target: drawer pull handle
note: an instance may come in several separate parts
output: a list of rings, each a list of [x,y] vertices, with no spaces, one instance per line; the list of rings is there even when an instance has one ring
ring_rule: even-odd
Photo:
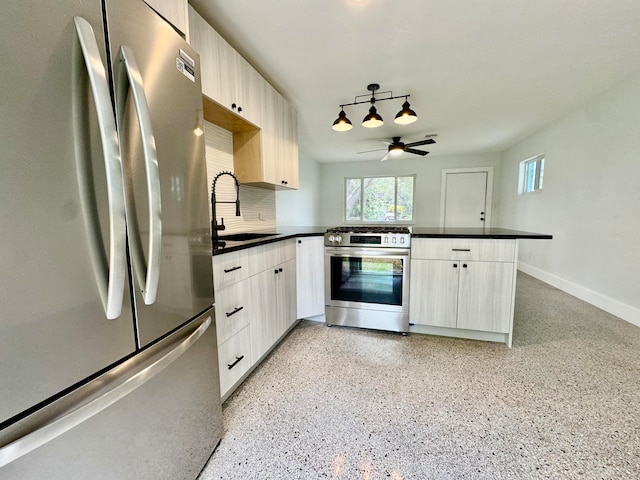
[[[229,317],[237,313],[243,309],[245,307],[241,306],[236,308],[232,311],[230,312],[225,312],[226,316]]]
[[[231,364],[229,364],[227,365],[229,370],[230,370],[237,365],[240,361],[244,359],[244,355],[240,355],[242,356],[236,357],[236,360]]]
[[[468,249],[455,248],[453,249],[452,250],[452,251],[465,252],[469,252],[472,250]]]
[[[235,266],[235,267],[228,269],[224,269],[225,274],[226,273],[229,273],[240,269],[243,267],[241,266]]]

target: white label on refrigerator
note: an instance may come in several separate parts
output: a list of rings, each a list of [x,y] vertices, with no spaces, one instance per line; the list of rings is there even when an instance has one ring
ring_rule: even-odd
[[[195,71],[193,67],[185,62],[182,58],[176,56],[176,66],[178,71],[182,73],[182,74],[193,82],[195,82]]]

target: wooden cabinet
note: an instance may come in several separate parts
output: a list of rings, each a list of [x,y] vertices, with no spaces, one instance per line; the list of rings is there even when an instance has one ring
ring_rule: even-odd
[[[295,322],[296,318],[296,308],[295,297],[296,285],[295,258],[277,265],[275,265],[251,278],[249,288],[255,306],[253,310],[261,312],[259,316],[254,318],[252,324],[251,350],[253,358],[258,361],[270,350]]]
[[[221,395],[224,400],[243,379],[282,338],[296,321],[296,255],[295,240],[290,239],[214,256],[213,263],[216,319],[218,340]]]
[[[187,0],[145,0],[145,2],[184,35],[187,36],[188,32],[188,4]]]
[[[251,327],[248,325],[241,330],[226,341],[218,346],[219,372],[220,380],[220,389],[222,398],[231,393],[234,386],[248,371],[252,367],[251,350]]]
[[[297,292],[297,318],[302,319],[324,314],[325,310],[324,261],[324,237],[320,236],[318,237],[308,237],[298,238],[296,246]]]
[[[202,89],[204,95],[215,101],[223,107],[254,124],[258,125],[260,120],[261,107],[260,103],[262,78],[253,67],[230,46],[228,42],[213,29],[193,8],[189,6],[190,45],[200,54],[201,60]]]
[[[200,55],[203,93],[206,97],[204,113],[205,119],[234,133],[234,172],[241,183],[272,189],[297,189],[299,184],[299,170],[297,115],[295,109],[193,9],[189,6],[190,43]]]
[[[412,252],[410,292],[410,322],[416,326],[436,327],[444,330],[423,332],[447,334],[453,336],[503,341],[510,345],[512,329],[517,247],[516,240],[470,239],[412,239]],[[471,332],[484,332],[477,335]]]

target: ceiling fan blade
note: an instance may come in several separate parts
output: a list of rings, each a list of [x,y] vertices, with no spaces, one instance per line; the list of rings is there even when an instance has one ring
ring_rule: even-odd
[[[380,161],[384,161],[388,160],[391,156],[390,153],[388,153],[383,157],[382,157]]]
[[[437,143],[432,138],[428,138],[428,139],[421,140],[419,141],[413,142],[406,144],[406,147],[411,147],[424,145]]]
[[[361,154],[375,152],[387,150],[386,148],[381,148],[383,149],[378,149],[365,151],[357,152],[357,154]]]
[[[411,148],[405,148],[405,152],[419,155],[424,156],[428,154],[430,152],[415,149]]]

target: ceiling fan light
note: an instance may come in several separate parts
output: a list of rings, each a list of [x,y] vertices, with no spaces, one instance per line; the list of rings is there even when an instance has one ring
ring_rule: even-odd
[[[388,146],[388,153],[392,156],[397,156],[404,152],[404,149],[405,145],[399,141],[399,137],[394,137],[394,142]]]
[[[377,113],[376,109],[373,105],[369,110],[369,114],[363,119],[362,126],[369,128],[375,128],[383,125],[383,120],[381,116]]]
[[[414,111],[410,109],[410,105],[408,101],[405,101],[402,106],[402,110],[395,116],[394,123],[402,125],[413,123],[417,120],[417,115]]]
[[[336,131],[347,131],[353,128],[352,122],[346,117],[346,113],[342,110],[341,110],[337,119],[333,122],[332,129]]]

